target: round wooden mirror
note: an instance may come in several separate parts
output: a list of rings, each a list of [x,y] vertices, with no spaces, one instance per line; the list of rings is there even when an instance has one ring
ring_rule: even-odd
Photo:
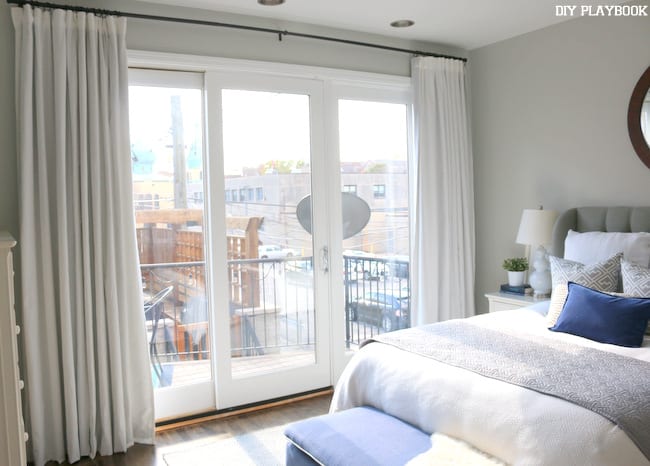
[[[631,142],[641,161],[650,169],[650,127],[647,126],[650,119],[650,67],[648,67],[639,80],[634,89],[631,97],[628,109],[628,129]],[[642,123],[642,118],[646,120],[645,129]]]

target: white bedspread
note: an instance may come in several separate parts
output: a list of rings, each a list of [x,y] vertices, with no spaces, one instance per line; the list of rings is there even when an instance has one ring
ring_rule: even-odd
[[[349,363],[337,384],[330,411],[336,411],[363,405],[373,406],[414,425],[426,432],[440,432],[463,440],[483,451],[513,465],[650,465],[650,463],[623,431],[602,416],[563,400],[483,376],[379,343],[372,343],[361,349]],[[586,347],[591,347],[650,362],[650,339],[646,338],[642,348],[627,348],[597,343],[577,336],[547,331],[543,314],[532,308],[512,310],[471,317],[475,324],[498,329],[515,329],[522,334],[541,334]]]

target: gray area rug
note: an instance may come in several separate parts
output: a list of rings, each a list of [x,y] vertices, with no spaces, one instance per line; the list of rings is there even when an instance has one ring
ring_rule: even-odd
[[[196,446],[163,454],[164,460],[167,466],[213,466],[222,465],[280,466],[284,464],[286,440],[284,436],[285,425],[278,426],[235,436],[227,436]]]

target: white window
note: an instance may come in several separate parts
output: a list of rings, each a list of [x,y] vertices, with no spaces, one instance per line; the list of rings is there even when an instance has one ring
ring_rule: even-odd
[[[197,253],[185,239],[177,240],[178,254],[152,254],[152,267],[171,269],[166,280],[184,279],[171,303],[180,309],[189,309],[194,286],[200,285],[203,295],[201,320],[185,324],[179,319],[170,320],[169,337],[179,356],[170,355],[166,364],[184,364],[205,371],[200,390],[188,382],[183,395],[160,391],[176,408],[163,411],[168,416],[207,408],[202,403],[218,409],[280,397],[334,384],[347,359],[363,338],[409,325],[408,277],[408,141],[410,114],[410,80],[401,78],[296,67],[205,59],[190,66],[201,70],[196,102],[190,111],[181,105],[182,115],[199,119],[183,122],[184,131],[195,131],[176,144],[177,153],[187,155],[185,192],[172,178],[135,198],[135,207],[174,212],[189,221],[173,234],[203,235],[204,241],[196,273],[177,273],[175,263],[185,263],[184,255]],[[341,192],[355,194],[358,205],[366,205],[370,215],[368,223],[346,238],[341,235],[350,219]],[[380,306],[367,305],[355,320],[350,311],[372,293],[401,304],[391,323],[375,318]],[[166,152],[148,166],[145,152],[140,151],[139,179],[154,182],[152,173],[173,173],[162,166],[175,158]],[[163,68],[174,67],[174,60],[153,55],[139,64]],[[170,137],[169,126],[156,136],[163,148]],[[173,387],[181,373],[190,381],[188,372],[178,369],[169,384]],[[146,114],[131,120],[145,128]],[[178,94],[172,82],[158,85]],[[308,207],[308,214],[299,219],[298,208]],[[151,72],[164,79],[175,72]],[[172,244],[166,231],[159,239]],[[166,93],[160,100],[174,105]],[[136,139],[144,130],[131,131]],[[189,57],[177,60],[187,66]],[[194,209],[203,209],[195,219]],[[206,380],[212,388],[205,393]]]

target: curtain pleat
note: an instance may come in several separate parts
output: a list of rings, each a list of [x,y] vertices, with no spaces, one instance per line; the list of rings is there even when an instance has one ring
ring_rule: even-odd
[[[75,462],[82,456],[105,455],[124,451],[135,442],[153,443],[153,395],[145,329],[132,202],[131,167],[128,128],[128,71],[126,57],[126,22],[123,18],[27,7],[11,9],[16,33],[16,96],[20,193],[22,284],[27,407],[32,460],[39,466],[50,460]]]
[[[412,60],[412,75],[414,91],[414,123],[415,155],[411,198],[414,209],[412,232],[412,295],[417,325],[474,315],[475,232],[474,228],[473,166],[466,94],[466,75],[465,64],[458,60],[430,57],[417,57]]]

